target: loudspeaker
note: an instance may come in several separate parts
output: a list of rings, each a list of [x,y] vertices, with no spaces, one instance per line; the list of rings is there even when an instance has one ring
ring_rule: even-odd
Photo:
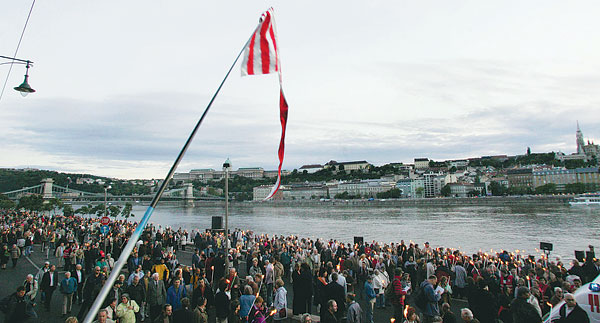
[[[223,229],[223,217],[221,216],[212,216],[212,225],[211,229],[214,230],[218,230]]]
[[[544,242],[540,242],[540,249],[543,250],[548,251],[552,251],[553,249],[553,244],[551,243]]]
[[[577,251],[576,249],[575,253],[575,257],[579,262],[583,262],[584,257],[585,259],[585,255],[584,251]]]
[[[364,239],[363,237],[355,236],[354,239],[354,244],[356,244],[360,245],[364,243]]]
[[[595,257],[595,252],[593,251],[586,251],[586,261],[591,262],[593,262]]]

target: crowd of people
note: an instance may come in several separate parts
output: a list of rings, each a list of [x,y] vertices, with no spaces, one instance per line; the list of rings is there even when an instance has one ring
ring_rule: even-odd
[[[294,316],[303,322],[311,322],[315,313],[324,322],[374,323],[374,317],[387,312],[393,322],[475,322],[534,323],[562,301],[566,302],[558,319],[562,322],[586,322],[587,315],[574,301],[573,292],[581,285],[594,279],[599,273],[600,261],[594,258],[592,246],[584,264],[574,261],[568,269],[561,261],[506,251],[469,254],[454,249],[407,243],[358,242],[353,244],[331,240],[302,238],[297,236],[259,235],[253,232],[235,229],[227,237],[220,231],[175,229],[149,224],[145,230],[97,315],[97,322],[248,322],[285,321]],[[57,289],[62,298],[61,316],[69,323],[84,319],[137,223],[123,220],[112,221],[108,235],[101,234],[99,219],[76,216],[44,215],[6,210],[0,212],[0,268],[5,271],[10,260],[14,268],[21,258],[38,251],[48,260],[37,273],[23,273],[24,280],[14,293],[0,301],[0,307],[8,322],[19,322],[38,317],[40,311],[52,313],[51,303]],[[467,306],[458,313],[452,313],[453,302],[466,302]],[[191,260],[186,264],[179,263],[181,252],[191,253]]]

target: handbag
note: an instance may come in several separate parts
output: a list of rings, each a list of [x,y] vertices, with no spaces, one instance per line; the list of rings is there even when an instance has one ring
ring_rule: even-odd
[[[278,317],[281,319],[287,318],[287,309],[285,308],[281,308],[283,309],[280,309],[278,313]]]

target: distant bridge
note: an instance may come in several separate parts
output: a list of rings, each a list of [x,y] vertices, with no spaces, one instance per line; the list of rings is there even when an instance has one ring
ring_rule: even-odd
[[[93,193],[73,189],[54,184],[53,179],[48,178],[41,181],[39,185],[24,188],[17,190],[1,193],[13,200],[17,200],[24,196],[35,194],[42,195],[44,199],[49,199],[56,198],[69,201],[104,201],[105,197],[103,193]],[[162,196],[161,200],[180,200],[192,206],[195,200],[224,200],[224,197],[209,195],[195,189],[192,184],[187,184],[183,187],[165,191]],[[117,195],[107,194],[107,200],[114,201],[145,201],[154,199],[154,194],[138,195]]]

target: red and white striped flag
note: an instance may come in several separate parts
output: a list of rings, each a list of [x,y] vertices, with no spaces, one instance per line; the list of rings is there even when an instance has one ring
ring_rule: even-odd
[[[251,39],[249,44],[245,51],[242,67],[242,76],[249,75],[269,74],[270,73],[279,72],[279,59],[277,51],[277,42],[275,32],[275,26],[273,14],[273,8],[271,8],[263,13],[260,19],[260,23]]]
[[[245,50],[244,59],[242,65],[242,75],[254,75],[275,73],[279,73],[280,93],[280,118],[282,130],[278,154],[279,159],[278,176],[275,184],[268,195],[264,200],[268,200],[278,191],[281,181],[281,172],[284,155],[286,127],[288,114],[288,106],[282,88],[282,81],[280,64],[278,52],[277,41],[273,11],[272,7],[261,16],[259,25],[251,38],[248,46]]]

